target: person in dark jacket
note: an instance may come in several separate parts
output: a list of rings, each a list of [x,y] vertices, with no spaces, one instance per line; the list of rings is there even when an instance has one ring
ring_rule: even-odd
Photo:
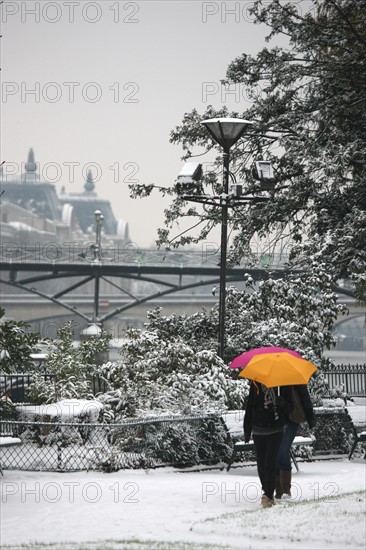
[[[276,464],[278,452],[281,444],[287,412],[291,409],[292,404],[291,399],[291,392],[289,388],[285,386],[278,388],[268,388],[261,383],[251,382],[248,400],[244,418],[244,436],[245,442],[249,441],[252,433],[255,447],[258,473],[261,482],[263,493],[261,501],[263,508],[268,508],[274,504],[274,496],[276,473]]]
[[[300,423],[307,422],[311,430],[315,424],[314,410],[311,399],[306,385],[289,386],[291,390],[292,407],[287,416],[285,423],[285,428],[282,439],[277,458],[276,479],[276,491],[275,496],[278,500],[284,496],[291,496],[291,479],[292,471],[290,451],[292,443],[299,429]],[[295,396],[292,392],[296,392]]]

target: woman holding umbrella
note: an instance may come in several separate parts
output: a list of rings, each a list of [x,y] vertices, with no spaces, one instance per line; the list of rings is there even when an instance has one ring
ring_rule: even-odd
[[[251,382],[250,390],[244,418],[244,438],[245,442],[249,442],[252,433],[255,447],[258,473],[261,482],[263,493],[261,503],[263,508],[268,508],[274,504],[274,498],[273,498],[275,487],[277,458],[283,435],[285,422],[286,412],[291,409],[292,405],[290,388],[285,386],[280,388],[267,387],[262,383]]]
[[[229,368],[244,367],[238,376],[252,380],[244,419],[244,438],[247,443],[252,433],[256,451],[258,473],[263,487],[262,506],[267,508],[274,504],[273,496],[276,482],[277,456],[280,450],[284,429],[290,413],[294,408],[296,399],[292,389],[293,385],[303,385],[307,383],[310,377],[317,369],[314,364],[302,358],[298,352],[284,348],[266,347],[248,351],[234,359]],[[284,446],[289,451],[293,439],[289,435]],[[284,462],[282,467],[288,467],[288,463]],[[311,416],[309,416],[310,423],[312,423]]]
[[[293,385],[291,391],[292,407],[287,417],[285,424],[285,430],[282,439],[277,458],[276,481],[276,498],[279,499],[284,495],[291,496],[291,457],[290,452],[292,443],[298,431],[299,427],[302,422],[307,422],[311,430],[315,425],[315,420],[312,402],[306,385]]]

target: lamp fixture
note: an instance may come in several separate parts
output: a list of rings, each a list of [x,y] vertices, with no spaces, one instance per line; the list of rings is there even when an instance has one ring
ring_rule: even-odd
[[[214,119],[208,119],[201,122],[207,129],[211,136],[218,144],[222,146],[226,153],[242,136],[249,127],[253,126],[253,122],[244,119],[234,118],[216,118]]]

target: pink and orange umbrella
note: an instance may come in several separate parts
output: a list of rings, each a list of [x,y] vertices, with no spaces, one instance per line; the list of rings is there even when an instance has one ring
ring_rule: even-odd
[[[281,347],[273,346],[266,346],[264,347],[255,348],[244,353],[238,356],[233,360],[229,366],[229,368],[233,369],[238,368],[242,368],[246,367],[253,357],[264,354],[279,353],[284,352],[299,358],[302,356],[297,352],[293,350]]]
[[[288,385],[293,385],[306,384],[312,375],[317,369],[313,363],[302,358],[300,354],[294,350],[273,346],[267,346],[253,349],[241,354],[232,361],[228,368],[242,368],[243,370],[239,373],[239,377],[247,378],[263,384],[269,387]]]
[[[317,369],[315,365],[309,361],[286,352],[279,353],[259,354],[252,358],[239,374],[239,377],[247,378],[263,384],[268,387],[292,385],[298,385],[307,384],[311,376]]]

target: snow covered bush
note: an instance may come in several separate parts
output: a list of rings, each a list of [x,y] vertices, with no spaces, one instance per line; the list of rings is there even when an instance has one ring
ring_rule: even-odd
[[[133,328],[129,333],[130,340],[124,344],[121,351],[123,360],[115,363],[108,363],[99,367],[98,374],[110,383],[111,391],[99,396],[100,400],[114,410],[116,419],[122,417],[161,414],[193,414],[220,411],[230,408],[241,408],[247,391],[247,384],[243,381],[233,380],[232,374],[224,363],[213,350],[194,350],[184,340],[184,334],[180,337],[175,337],[170,341],[161,338],[157,331],[152,332],[148,330],[144,332]]]
[[[54,376],[51,380],[44,380],[43,376],[35,374],[29,388],[29,393],[31,401],[36,404],[50,403],[65,399],[77,398],[82,399],[93,399],[92,384],[92,377],[96,368],[96,359],[99,353],[107,350],[110,337],[104,332],[98,337],[90,337],[76,348],[72,346],[74,338],[71,321],[58,330],[58,339],[53,342],[55,349],[49,353],[47,360],[47,371]]]
[[[20,423],[17,429],[17,435],[21,438],[23,442],[34,444],[39,447],[60,447],[65,448],[71,446],[81,447],[87,440],[90,434],[90,428],[82,424],[87,420],[79,418],[76,422],[80,425],[60,426],[58,418],[42,417],[35,417],[33,422],[28,424]]]
[[[179,421],[168,419],[164,422],[149,422],[140,425],[135,428],[136,437],[128,437],[118,438],[118,446],[125,453],[137,453],[146,457],[156,464],[168,464],[177,467],[186,467],[201,463],[212,464],[228,460],[232,453],[232,447],[229,443],[226,429],[218,416],[210,418],[198,418],[193,420]]]
[[[347,415],[342,407],[338,408],[332,407],[323,409],[321,408],[317,411],[316,420],[316,424],[314,430],[314,434],[316,439],[315,448],[318,453],[331,451],[335,453],[348,453],[350,450],[350,429],[347,425]]]
[[[225,328],[226,340],[225,362],[229,363],[235,356],[252,348],[275,345],[298,350],[306,358],[316,362],[318,367],[325,368],[331,361],[322,356],[325,349],[329,349],[335,345],[333,330],[334,324],[339,315],[346,313],[346,307],[337,303],[338,297],[333,290],[335,284],[323,264],[313,261],[307,270],[281,275],[269,271],[266,279],[258,283],[248,274],[243,274],[245,289],[240,291],[233,287],[227,289]],[[217,349],[218,329],[218,307],[215,306],[210,312],[203,311],[192,316],[182,315],[163,316],[160,307],[148,312],[147,330],[155,332],[158,337],[167,341],[174,341],[178,336],[188,342],[192,348],[198,350]]]
[[[191,466],[199,463],[199,458],[195,427],[193,425],[177,423],[179,424],[171,424],[168,429],[163,431],[159,430],[155,430],[155,436],[151,441],[153,451],[161,462],[167,464],[173,464],[176,466]]]
[[[120,469],[142,469],[147,470],[156,468],[156,463],[152,457],[148,456],[144,453],[141,453],[137,455],[123,455],[116,453],[108,453],[107,450],[104,454],[105,456],[100,457],[96,463],[97,468],[107,473],[111,473]]]
[[[221,461],[227,461],[232,453],[232,448],[228,441],[228,436],[223,424],[217,419],[202,419],[194,422],[178,423],[171,423],[167,429],[163,430],[155,430],[154,438],[150,440],[151,453],[161,462],[174,465],[176,467],[185,467],[195,465],[200,463],[209,464],[217,463]]]
[[[3,420],[8,419],[12,420],[15,419],[16,413],[16,408],[12,401],[6,398],[2,398],[1,400],[0,398],[0,419]]]
[[[225,426],[221,419],[210,419],[202,421],[197,431],[197,438],[199,442],[198,453],[200,461],[206,463],[212,463],[218,460],[227,462],[230,457],[231,457],[233,450],[232,444],[229,443],[230,438],[228,434]]]
[[[297,350],[304,357],[314,362],[320,369],[329,365],[329,359],[323,357],[323,351],[335,345],[335,338],[333,334],[333,328],[338,316],[346,312],[346,307],[337,303],[337,294],[333,291],[334,282],[321,264],[314,263],[309,270],[293,274],[289,273],[282,278],[275,278],[275,274],[269,272],[268,278],[257,285],[248,274],[245,278],[245,290],[239,292],[232,288],[228,290],[227,301],[227,354],[230,359],[245,350],[262,346],[280,346]]]
[[[287,274],[281,278],[269,272],[266,280],[257,283],[248,275],[244,276],[245,288],[242,292],[230,287],[227,292],[226,333],[226,352],[225,363],[217,356],[218,308],[214,307],[210,312],[203,311],[193,315],[178,315],[164,316],[160,307],[148,312],[148,320],[145,333],[135,328],[128,332],[129,339],[121,349],[122,358],[120,362],[106,364],[99,368],[99,375],[108,381],[111,390],[99,398],[114,411],[115,417],[142,415],[144,410],[153,415],[155,411],[181,414],[242,409],[248,386],[244,379],[237,380],[237,373],[229,370],[228,364],[234,357],[249,349],[264,346],[279,346],[297,350],[303,357],[315,363],[319,370],[318,375],[313,377],[309,385],[315,404],[321,404],[322,397],[330,392],[322,372],[329,367],[330,359],[323,357],[323,351],[334,346],[333,326],[338,316],[345,313],[345,307],[337,303],[337,295],[333,291],[334,283],[322,265],[315,262],[308,271]]]
[[[0,369],[2,374],[9,374],[13,372],[21,372],[32,368],[32,364],[31,353],[33,349],[39,341],[39,335],[34,333],[29,332],[29,325],[21,321],[17,322],[12,320],[5,320],[5,310],[0,307]]]
[[[246,276],[246,289],[240,292],[229,288],[227,298],[227,354],[230,359],[248,349],[264,346],[278,346],[297,350],[304,358],[313,362],[319,369],[309,383],[309,387],[314,403],[321,405],[322,398],[330,392],[323,374],[330,366],[332,361],[323,355],[326,349],[331,349],[335,344],[333,329],[338,316],[346,313],[346,306],[337,303],[337,294],[333,291],[334,283],[323,265],[314,262],[310,269],[301,273],[289,274],[280,279],[275,279],[273,274],[269,273],[268,279],[256,285],[250,276]]]

